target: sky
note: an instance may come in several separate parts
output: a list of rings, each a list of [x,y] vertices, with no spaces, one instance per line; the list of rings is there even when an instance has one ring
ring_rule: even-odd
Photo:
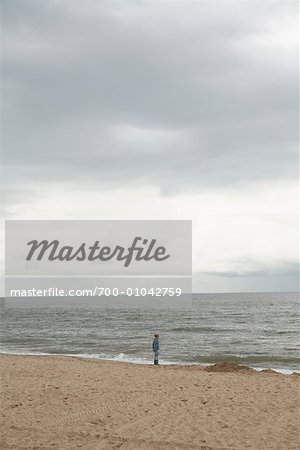
[[[4,198],[3,219],[193,219],[193,292],[295,291],[298,287],[298,106],[298,3],[294,1],[157,1],[1,0],[2,45],[1,86],[2,109],[1,122]],[[2,226],[2,249],[4,244],[4,234]],[[2,256],[1,265],[3,274],[4,260]]]

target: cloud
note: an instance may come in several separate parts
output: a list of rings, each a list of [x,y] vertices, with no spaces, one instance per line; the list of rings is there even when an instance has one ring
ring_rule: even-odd
[[[295,187],[290,183],[266,183],[241,191],[210,191],[206,193],[187,193],[171,197],[161,196],[159,189],[148,186],[125,186],[98,191],[92,183],[88,184],[82,183],[78,186],[75,182],[69,183],[64,182],[45,186],[33,183],[32,189],[40,193],[33,199],[12,202],[7,212],[11,219],[71,219],[84,218],[89,220],[100,219],[125,219],[148,220],[171,219],[193,219],[193,271],[230,277],[239,276],[279,274],[289,272],[297,263],[298,258],[297,247],[298,231],[297,216],[294,208],[297,198]]]
[[[200,2],[103,4],[96,2],[48,2],[24,1],[20,10],[19,3],[3,1],[4,47],[3,75],[4,111],[3,127],[8,168],[17,163],[39,173],[41,164],[51,168],[63,165],[65,171],[51,171],[53,178],[80,176],[80,167],[92,178],[110,177],[116,184],[138,177],[142,182],[139,172],[143,171],[146,182],[161,183],[163,193],[189,185],[196,187],[269,177],[296,176],[295,161],[297,150],[297,17],[294,3],[274,3],[224,2],[217,5]],[[125,128],[137,131],[129,139],[124,133]],[[165,139],[164,133],[173,134],[173,139]],[[145,146],[150,150],[145,156]]]
[[[207,247],[204,266],[196,264],[202,272],[230,273],[266,270],[268,265],[276,271],[281,264],[294,264],[295,257],[285,233],[296,226],[295,215],[289,214],[288,226],[281,226],[281,208],[287,200],[286,185],[293,194],[298,176],[298,18],[296,2],[243,1],[201,2],[83,2],[25,0],[21,2],[2,0],[2,93],[3,115],[1,122],[5,169],[7,217],[87,218],[93,214],[96,198],[101,199],[101,208],[96,209],[96,217],[123,218],[130,210],[132,219],[137,204],[143,205],[149,217],[173,218],[174,207],[182,209],[182,218],[193,218],[196,224],[202,221],[198,240],[205,239],[214,247],[213,238],[224,242],[216,254]],[[253,255],[249,241],[259,229],[275,243],[274,249],[266,251],[264,238],[255,236]],[[227,206],[222,224],[215,222],[223,200]],[[261,210],[245,214],[257,196]],[[233,238],[233,232],[238,233],[243,230],[238,243]],[[263,216],[271,208],[277,209],[275,215]],[[135,214],[141,218],[146,212]]]

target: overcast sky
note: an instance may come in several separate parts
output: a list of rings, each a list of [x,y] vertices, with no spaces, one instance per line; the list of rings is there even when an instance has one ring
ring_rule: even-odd
[[[194,292],[297,290],[298,77],[297,1],[122,1],[1,0],[2,14],[2,144],[5,169],[5,217],[11,219],[193,219],[193,256]]]

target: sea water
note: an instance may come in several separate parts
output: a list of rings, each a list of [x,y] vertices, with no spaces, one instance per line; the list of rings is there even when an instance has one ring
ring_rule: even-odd
[[[174,310],[170,304],[170,309],[158,310],[144,310],[140,308],[114,309],[108,306],[99,308],[99,300],[90,298],[78,298],[70,303],[56,299],[6,299],[1,308],[1,353],[34,354],[49,354],[72,355],[145,364],[152,363],[151,345],[154,332],[160,334],[162,364],[210,364],[226,361],[232,361],[258,369],[269,368],[288,373],[300,370],[299,321],[299,300],[298,293],[236,293],[232,294],[193,294],[192,308],[182,311]]]

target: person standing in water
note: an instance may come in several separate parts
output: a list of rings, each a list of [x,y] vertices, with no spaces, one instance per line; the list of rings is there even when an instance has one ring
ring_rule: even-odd
[[[158,360],[160,351],[160,347],[159,336],[160,335],[156,334],[155,333],[154,338],[152,345],[152,349],[154,353],[154,365],[158,365]]]

